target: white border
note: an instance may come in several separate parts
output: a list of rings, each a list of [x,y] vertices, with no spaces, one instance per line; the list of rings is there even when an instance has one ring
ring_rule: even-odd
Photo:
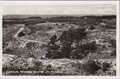
[[[119,66],[120,68],[119,57],[120,57],[119,50],[120,45],[119,45],[120,43],[118,43],[120,41],[119,38],[119,33],[120,31],[119,28],[120,30],[119,25],[119,1],[25,1],[23,2],[26,3],[26,2],[31,4],[33,3],[40,4],[38,3],[47,4],[116,4],[117,6],[117,13],[116,11],[117,15],[117,27],[116,34],[117,38],[116,36],[117,41],[117,62],[116,60],[117,66],[117,72],[116,76],[3,76],[2,73],[2,10],[1,6],[2,8],[2,3],[7,2],[11,2],[11,1],[1,1],[0,4],[0,79],[18,79],[22,78],[27,79],[25,78],[32,79],[30,78],[35,79],[39,79],[37,78],[41,79],[39,78],[44,79],[49,79],[47,78],[54,79],[56,78],[61,79],[65,78],[68,79],[81,79],[79,78],[84,79],[120,79],[120,70]],[[13,1],[12,2],[16,2],[19,3],[24,1],[14,1]]]
[[[20,4],[18,3],[27,4],[25,3],[30,4],[117,4],[115,3],[119,1],[1,1],[1,3],[5,3],[8,2],[14,4]]]

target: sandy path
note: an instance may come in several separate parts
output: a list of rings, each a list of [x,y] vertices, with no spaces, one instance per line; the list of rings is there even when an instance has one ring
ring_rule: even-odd
[[[24,27],[21,27],[14,36],[14,38],[16,38],[18,40],[23,41],[20,45],[19,47],[25,47],[28,42],[32,42],[42,44],[46,44],[48,43],[44,42],[33,40],[25,39],[21,37],[22,38],[18,37],[18,34],[24,30]]]

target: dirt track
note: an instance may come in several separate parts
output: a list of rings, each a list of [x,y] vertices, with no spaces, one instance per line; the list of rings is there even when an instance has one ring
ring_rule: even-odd
[[[28,42],[32,42],[42,44],[46,44],[48,43],[39,41],[33,40],[31,40],[25,39],[21,37],[18,37],[18,34],[24,30],[24,27],[21,27],[14,36],[14,38],[16,38],[18,40],[23,41],[20,46],[21,47],[25,47]]]

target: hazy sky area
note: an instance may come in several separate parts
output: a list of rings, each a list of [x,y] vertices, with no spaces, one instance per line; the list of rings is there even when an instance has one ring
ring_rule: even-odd
[[[59,3],[47,3],[43,2],[45,3],[39,2],[24,2],[26,1],[18,2],[20,1],[16,2],[12,2],[12,1],[10,2],[3,2],[2,4],[3,14],[35,14],[48,15],[52,15],[56,14],[57,15],[76,14],[91,15],[97,14],[104,15],[102,14],[111,15],[116,14],[116,5],[114,4],[89,4],[69,3],[71,4],[67,3],[63,3],[65,4]]]

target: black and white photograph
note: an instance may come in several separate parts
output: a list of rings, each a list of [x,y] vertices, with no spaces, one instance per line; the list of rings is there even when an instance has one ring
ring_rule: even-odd
[[[117,59],[118,55],[117,44],[117,19],[118,15],[117,10],[117,4],[115,1],[111,1],[103,2],[105,1],[93,2],[87,1],[83,3],[82,1],[53,1],[52,2],[48,1],[4,1],[1,3],[2,9],[2,27],[2,52],[1,56],[2,64],[2,76],[117,76]]]

